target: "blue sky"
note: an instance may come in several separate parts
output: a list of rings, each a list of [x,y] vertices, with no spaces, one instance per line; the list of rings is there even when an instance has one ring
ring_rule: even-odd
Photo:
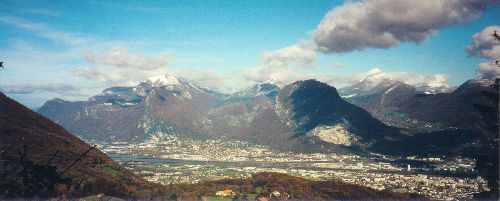
[[[289,82],[299,79],[315,78],[338,87],[348,84],[366,75],[375,68],[389,76],[407,73],[419,75],[422,82],[436,74],[443,75],[449,85],[457,85],[467,80],[478,76],[478,64],[488,59],[471,56],[464,50],[472,41],[472,35],[498,22],[500,14],[498,5],[489,4],[484,8],[444,22],[419,25],[432,30],[433,34],[425,34],[425,39],[403,35],[400,23],[380,22],[381,26],[389,26],[394,29],[397,43],[363,42],[353,50],[342,50],[331,44],[337,44],[340,30],[330,30],[326,19],[333,19],[332,23],[341,23],[334,15],[328,17],[327,13],[339,8],[349,11],[350,2],[317,0],[311,1],[266,1],[262,0],[234,1],[189,0],[174,1],[15,1],[5,0],[0,4],[0,59],[7,68],[0,70],[0,89],[8,95],[31,107],[39,106],[49,99],[59,97],[71,100],[84,100],[110,86],[134,84],[153,74],[169,73],[198,84],[228,92],[234,91],[269,78],[275,78],[284,82]],[[385,13],[383,9],[374,10],[378,3],[360,1],[358,6],[370,12]],[[353,23],[363,22],[364,17],[353,16]],[[317,35],[319,28],[330,32],[324,36]],[[436,10],[436,19],[445,16]],[[138,62],[137,67],[127,62]],[[317,42],[324,39],[329,43]],[[408,24],[416,23],[410,19]],[[360,29],[359,34],[367,30]],[[379,33],[370,33],[369,37]],[[319,25],[325,20],[324,26]]]

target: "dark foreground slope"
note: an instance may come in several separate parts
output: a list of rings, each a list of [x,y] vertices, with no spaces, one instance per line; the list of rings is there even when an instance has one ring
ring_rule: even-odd
[[[102,152],[90,146],[48,119],[32,111],[4,95],[0,92],[0,144],[1,158],[0,169],[0,196],[5,198],[22,197],[32,198],[37,197],[77,197],[100,193],[120,197],[136,197],[139,189],[148,185],[146,181],[121,167]]]

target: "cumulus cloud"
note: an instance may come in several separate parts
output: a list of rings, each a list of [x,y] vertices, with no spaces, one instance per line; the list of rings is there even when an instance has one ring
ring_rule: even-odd
[[[235,82],[231,82],[238,78],[231,74],[223,74],[215,69],[205,68],[177,69],[173,68],[168,70],[168,74],[189,82],[198,86],[207,88],[221,92],[229,92],[227,93],[233,92],[238,89],[241,89],[241,83]]]
[[[476,56],[491,59],[496,59],[500,58],[500,41],[496,40],[492,35],[495,30],[500,33],[500,26],[495,25],[493,26],[489,26],[484,29],[479,33],[475,33],[472,37],[472,43],[466,47],[467,52],[472,56]]]
[[[102,83],[114,85],[112,84],[125,84],[126,80],[125,75],[120,74],[115,71],[104,71],[97,69],[99,68],[91,67],[88,67],[84,68],[79,68],[72,71],[73,75],[82,77],[86,79],[96,81]]]
[[[254,68],[248,68],[243,70],[243,72],[239,73],[239,76],[243,77],[245,81],[249,82],[250,83],[257,83],[264,82],[267,80],[276,80],[281,82],[288,83],[293,81],[302,79],[304,76],[304,74],[297,73],[297,70],[288,68],[279,69],[262,67],[256,67]]]
[[[315,50],[316,48],[312,42],[313,41],[302,41],[297,44],[280,49],[268,52],[265,52],[261,55],[263,64],[268,67],[287,67],[291,66],[306,67],[312,67],[315,65],[314,62],[316,58],[316,54]]]
[[[307,40],[302,40],[295,44],[290,46],[272,51],[265,52],[261,54],[261,65],[256,67],[246,68],[241,71],[232,73],[233,83],[240,83],[236,86],[245,86],[247,87],[257,83],[264,82],[271,80],[287,83],[299,80],[316,78],[314,77],[312,72],[307,72],[306,69],[310,69],[316,66],[315,62],[316,58],[317,48],[313,41]],[[239,78],[239,81],[235,80]]]
[[[105,87],[118,86],[134,86],[145,80],[148,77],[165,74],[174,76],[184,81],[187,81],[198,86],[207,88],[221,92],[231,93],[249,86],[247,82],[242,82],[242,77],[234,74],[223,74],[215,69],[199,68],[179,69],[181,68],[166,68],[155,70],[120,69],[114,68],[114,71],[108,67],[101,68],[93,67],[74,69],[71,74],[81,77],[85,79],[94,81]]]
[[[353,2],[349,1],[344,4],[329,11],[313,33],[314,40],[320,50],[326,53],[336,52],[341,53],[368,48],[389,48],[397,45],[402,42],[410,42],[419,43],[425,40],[439,29],[454,24],[468,22],[481,16],[486,6],[495,2],[495,0],[434,0],[425,2],[410,0],[365,0]]]
[[[475,33],[472,37],[472,43],[464,49],[470,54],[468,55],[480,57],[488,59],[496,60],[500,59],[500,41],[496,40],[492,35],[494,31],[500,32],[500,26],[495,25],[484,28],[481,32]],[[494,79],[500,77],[500,70],[499,66],[494,63],[494,61],[487,62],[483,62],[479,64],[477,70],[480,78],[487,79]]]
[[[47,92],[51,92],[61,94],[76,94],[81,91],[81,87],[75,85],[67,84],[56,83],[54,84],[18,84],[6,85],[0,86],[0,89],[4,92],[8,94],[30,94],[41,91]]]
[[[90,67],[78,68],[71,71],[71,74],[75,76],[81,77],[85,79],[94,81],[98,83],[99,85],[107,87],[112,86],[132,86],[137,84],[141,81],[148,77],[156,75],[165,74],[168,69],[147,70],[133,69],[122,69],[115,67],[105,67],[101,66],[99,67]]]
[[[109,52],[99,56],[93,56],[87,53],[83,58],[90,63],[98,63],[111,66],[122,68],[136,68],[146,70],[152,70],[161,68],[165,67],[173,61],[174,55],[172,52],[162,52],[156,55],[150,56],[129,53],[125,48],[119,47],[114,47]]]
[[[345,85],[350,79],[350,75],[341,75],[333,73],[328,73],[324,72],[320,73],[306,69],[298,67],[284,68],[276,68],[256,67],[254,68],[248,68],[241,72],[235,75],[243,78],[243,83],[247,86],[252,85],[256,83],[266,82],[271,80],[280,82],[284,84],[289,84],[296,81],[300,80],[315,79],[319,81],[327,83],[333,86],[338,86]]]
[[[71,73],[76,76],[91,80],[107,86],[130,86],[134,85],[148,77],[161,74],[164,74],[168,72],[168,66],[173,60],[174,54],[170,52],[161,52],[155,55],[144,55],[129,53],[125,48],[115,47],[108,52],[98,55],[86,54],[82,57],[90,64],[94,67],[75,68]]]
[[[499,67],[495,64],[492,62],[482,62],[484,63],[480,63],[478,67],[479,77],[485,79],[493,79],[500,78],[500,67]]]
[[[83,58],[88,62],[89,66],[72,70],[72,75],[96,82],[102,87],[119,86],[133,86],[143,81],[148,77],[165,74],[171,75],[194,84],[198,86],[205,87],[222,92],[226,92],[230,93],[248,86],[241,82],[241,76],[236,76],[232,73],[224,74],[215,69],[205,68],[176,68],[168,66],[173,61],[174,54],[170,52],[162,52],[152,55],[147,55],[133,54],[122,48],[116,47],[107,52],[99,54],[84,54]]]
[[[387,71],[384,71],[379,68],[374,68],[366,72],[349,76],[351,77],[351,83],[360,81],[368,77],[388,78],[393,80],[398,81],[411,85],[416,86],[420,86],[439,87],[448,88],[448,80],[446,75],[442,74],[422,74],[414,72]]]

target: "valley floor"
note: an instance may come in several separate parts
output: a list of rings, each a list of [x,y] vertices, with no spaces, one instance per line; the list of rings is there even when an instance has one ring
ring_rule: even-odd
[[[432,158],[392,158],[385,156],[376,155],[369,157],[363,157],[355,155],[322,154],[318,153],[310,154],[300,154],[289,152],[279,152],[265,147],[228,139],[199,140],[185,139],[169,136],[160,138],[154,138],[148,142],[132,144],[123,142],[105,143],[99,143],[99,148],[127,168],[136,172],[148,180],[164,184],[189,183],[228,178],[245,178],[260,172],[276,172],[316,180],[326,180],[337,179],[348,183],[357,184],[380,190],[385,189],[396,192],[417,193],[433,199],[447,200],[471,198],[472,194],[489,190],[485,180],[481,178],[473,171],[474,160],[459,158],[450,159]]]

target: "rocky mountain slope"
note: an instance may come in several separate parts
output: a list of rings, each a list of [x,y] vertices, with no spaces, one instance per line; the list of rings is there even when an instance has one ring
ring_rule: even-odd
[[[375,117],[387,124],[398,127],[414,129],[421,132],[426,131],[440,130],[452,128],[463,128],[476,130],[479,132],[487,132],[488,127],[495,124],[494,118],[484,116],[478,108],[479,105],[491,106],[495,104],[484,95],[485,92],[499,93],[493,88],[494,80],[474,79],[466,82],[452,92],[446,93],[431,94],[422,92],[416,88],[407,84],[399,82],[395,82],[382,89],[372,89],[367,96],[347,98],[347,100],[367,110]]]
[[[161,76],[148,79],[134,87],[116,87],[110,88],[84,102],[68,102],[57,99],[49,101],[37,111],[59,123],[75,134],[87,139],[102,140],[145,140],[152,136],[173,135],[184,137],[206,138],[224,136],[270,146],[274,148],[288,150],[332,152],[351,151],[374,140],[381,138],[400,135],[398,130],[384,125],[360,108],[341,99],[335,88],[315,80],[301,81],[285,86],[280,86],[275,83],[261,83],[242,91],[229,95],[222,95],[198,87],[171,76]]]
[[[351,85],[340,88],[339,92],[342,97],[350,102],[355,104],[362,103],[368,98],[372,95],[380,93],[390,87],[396,84],[399,85],[405,85],[409,86],[413,88],[417,91],[424,94],[434,94],[447,92],[451,89],[446,83],[434,81],[430,83],[417,83],[411,85],[401,81],[394,80],[390,78],[383,74],[380,73],[371,75]]]
[[[87,101],[70,102],[57,99],[46,102],[38,111],[66,128],[71,132],[85,139],[108,140],[128,140],[141,141],[156,133],[167,134],[181,133],[185,134],[201,133],[200,127],[203,114],[207,113],[210,108],[216,105],[218,98],[215,94],[208,90],[199,88],[189,83],[181,81],[171,76],[156,76],[148,79],[134,87],[115,87],[106,89],[100,94],[92,97]]]
[[[486,111],[483,108],[487,110],[496,110],[498,103],[498,90],[495,86],[495,81],[482,79],[473,79],[466,82],[450,93],[443,93],[431,94],[420,91],[416,88],[407,84],[399,82],[395,82],[382,90],[376,88],[366,93],[371,95],[345,98],[349,101],[369,111],[372,115],[386,124],[392,126],[402,128],[412,133],[422,133],[417,135],[422,140],[419,146],[420,149],[428,146],[439,139],[445,143],[440,145],[434,145],[439,148],[450,147],[454,145],[463,152],[476,153],[488,152],[486,150],[495,151],[491,145],[498,136],[498,116],[498,112]],[[413,147],[413,145],[405,145],[405,148]],[[483,151],[475,149],[481,147]],[[434,135],[425,135],[425,133],[429,133]],[[494,98],[488,97],[488,94]]]
[[[144,141],[154,136],[159,139],[166,135],[191,138],[217,138],[223,136],[269,146],[276,149],[306,152],[356,152],[370,150],[390,150],[389,144],[404,144],[399,142],[415,140],[427,145],[437,146],[435,153],[447,146],[476,146],[473,144],[486,144],[491,141],[491,118],[485,116],[477,109],[477,105],[491,104],[488,99],[480,97],[481,91],[488,90],[490,82],[485,80],[469,81],[450,94],[440,93],[436,94],[424,93],[412,86],[389,79],[366,79],[351,89],[356,89],[358,95],[345,98],[348,102],[341,98],[340,94],[346,94],[346,87],[340,93],[332,86],[313,80],[299,81],[282,87],[272,83],[262,83],[230,95],[219,94],[180,80],[174,77],[165,75],[148,79],[134,87],[112,87],[84,102],[69,102],[58,99],[49,101],[40,108],[38,112],[52,119],[80,137],[93,140]],[[442,148],[440,144],[428,141],[435,139],[419,134],[428,132],[445,133],[466,133],[466,138],[470,141],[452,141]],[[394,147],[392,153],[399,151]]]
[[[368,112],[345,101],[341,98],[335,88],[323,83],[313,80],[305,80],[296,82],[285,87],[280,93],[277,102],[278,114],[282,117],[287,120],[287,124],[291,125],[294,130],[294,136],[307,135],[316,136],[325,141],[336,137],[340,138],[337,143],[334,139],[330,143],[349,144],[359,140],[366,142],[370,140],[383,138],[399,134],[398,130],[388,127],[372,117]]]

